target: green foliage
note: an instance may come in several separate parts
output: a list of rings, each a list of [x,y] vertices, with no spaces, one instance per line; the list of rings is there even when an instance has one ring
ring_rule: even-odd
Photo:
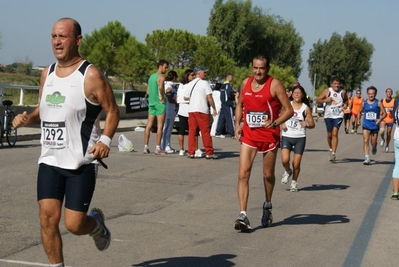
[[[284,21],[280,16],[266,14],[261,8],[257,7],[252,8],[252,1],[248,0],[244,1],[228,0],[224,4],[222,0],[216,0],[210,15],[209,23],[207,31],[209,36],[215,36],[222,47],[227,53],[229,57],[233,58],[238,66],[243,67],[247,65],[257,54],[265,54],[270,56],[272,63],[284,68],[290,66],[293,70],[294,76],[299,77],[301,70],[301,48],[303,44],[303,40],[296,31],[292,23]]]
[[[117,60],[117,55],[121,49],[125,48],[125,45],[131,37],[130,33],[125,28],[118,20],[114,22],[110,22],[105,26],[99,30],[94,30],[91,35],[87,34],[85,35],[79,48],[80,54],[90,62],[94,64],[102,72],[107,76],[111,76],[119,74],[117,70],[119,62]]]
[[[233,88],[236,88],[241,87],[242,81],[249,76],[253,75],[252,74],[252,63],[245,67],[235,67],[233,74],[233,80],[232,85],[233,83]]]
[[[232,72],[235,66],[234,60],[228,58],[226,53],[222,49],[220,45],[214,37],[208,36],[195,35],[186,31],[170,29],[168,30],[156,30],[151,34],[147,34],[146,39],[147,45],[154,55],[157,61],[164,59],[169,62],[170,69],[179,70],[177,73],[182,72],[186,69],[190,68],[192,69],[199,65],[207,67],[209,70],[207,74],[209,79],[217,79],[221,77],[224,77],[227,72]]]
[[[272,64],[271,63],[271,67],[269,71],[269,75],[274,77],[280,81],[286,89],[287,88],[291,88],[292,83],[293,83],[297,80],[294,75],[293,70],[291,67],[282,68],[276,65]]]
[[[348,90],[353,90],[361,88],[362,83],[368,80],[371,75],[371,59],[374,49],[373,45],[368,43],[366,39],[357,37],[356,33],[345,32],[347,33],[342,37],[337,33],[333,33],[330,40],[319,41],[312,46],[314,47],[310,50],[308,62],[309,76],[312,82],[316,73],[316,87],[326,84],[330,84],[331,78],[335,76],[341,78],[343,87]]]
[[[3,84],[23,85],[38,86],[40,85],[40,74],[35,76],[22,74],[11,73],[3,72],[5,73],[0,73],[0,83]]]
[[[136,89],[133,83],[140,82],[146,82],[149,76],[149,74],[154,65],[154,58],[151,53],[150,49],[145,45],[135,40],[135,38],[131,37],[123,44],[121,48],[117,54],[115,59],[118,63],[115,67],[115,72],[118,73],[117,77],[131,86],[129,87]]]
[[[176,29],[171,29],[167,30],[156,30],[151,33],[153,34],[147,34],[145,40],[147,46],[151,51],[155,57],[155,61],[160,61],[158,60],[164,59],[168,61],[171,69],[175,69],[178,68],[182,69],[186,68],[193,67],[193,59],[195,51],[197,47],[197,36],[187,31]]]

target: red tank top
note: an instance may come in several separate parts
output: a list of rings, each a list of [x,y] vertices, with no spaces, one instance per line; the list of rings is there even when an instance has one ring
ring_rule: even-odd
[[[274,121],[278,118],[281,104],[280,101],[272,96],[270,90],[271,84],[273,77],[269,76],[263,87],[257,92],[253,92],[251,85],[254,78],[252,75],[248,80],[242,92],[241,92],[243,104],[243,112],[244,122],[241,135],[254,141],[275,143],[280,141],[280,130],[279,126],[274,129],[267,129],[262,126],[267,118]]]

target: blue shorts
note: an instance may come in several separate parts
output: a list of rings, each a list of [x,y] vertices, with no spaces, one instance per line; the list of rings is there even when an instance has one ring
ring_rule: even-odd
[[[39,167],[37,183],[37,199],[40,200],[49,198],[52,199],[57,199],[63,202],[65,195],[65,207],[75,211],[87,212],[94,192],[97,173],[97,164],[92,164],[84,165],[76,170],[71,170],[63,169],[41,163]]]
[[[343,122],[343,118],[325,118],[325,120],[324,121],[326,126],[327,132],[332,132],[333,128],[335,128],[339,129],[342,122]]]

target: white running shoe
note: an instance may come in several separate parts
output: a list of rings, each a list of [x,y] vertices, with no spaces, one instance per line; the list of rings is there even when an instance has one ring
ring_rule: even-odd
[[[370,165],[370,161],[369,157],[365,157],[365,159],[363,163],[363,165]]]
[[[288,170],[290,171],[285,171],[283,175],[282,174],[282,178],[281,183],[283,184],[287,184],[289,179],[292,174],[292,170]]]
[[[195,153],[194,157],[198,158],[202,158],[204,155],[201,149],[197,149],[195,152]]]
[[[216,138],[225,138],[225,136],[223,135],[215,135]]]
[[[385,142],[385,140],[381,140],[380,143],[380,147],[382,148],[384,146]]]
[[[176,152],[177,151],[169,146],[167,146],[164,151],[168,154],[172,154]]]
[[[385,153],[388,153],[389,152],[389,148],[387,147],[385,147]]]
[[[179,152],[179,156],[184,156],[185,154],[185,150],[180,150]]]
[[[298,192],[298,188],[297,187],[298,183],[296,181],[292,181],[290,187],[290,191],[293,192]]]
[[[331,152],[330,156],[329,161],[335,163],[336,158],[336,154]]]

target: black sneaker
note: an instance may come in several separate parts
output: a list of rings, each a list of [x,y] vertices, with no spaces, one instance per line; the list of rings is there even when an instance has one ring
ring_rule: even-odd
[[[93,208],[90,213],[89,216],[93,218],[99,226],[97,230],[93,233],[88,234],[94,239],[94,241],[96,246],[98,250],[102,251],[107,249],[110,244],[111,240],[111,234],[107,227],[105,226],[103,213],[100,209],[96,208]]]
[[[240,213],[237,219],[235,220],[234,225],[234,229],[239,230],[241,230],[243,232],[251,232],[252,227],[251,229],[250,223],[246,215],[243,214],[245,213]]]
[[[261,221],[262,226],[265,227],[270,227],[272,223],[273,219],[272,212],[271,213],[272,207],[271,205],[270,208],[265,208],[263,204],[263,213]]]

